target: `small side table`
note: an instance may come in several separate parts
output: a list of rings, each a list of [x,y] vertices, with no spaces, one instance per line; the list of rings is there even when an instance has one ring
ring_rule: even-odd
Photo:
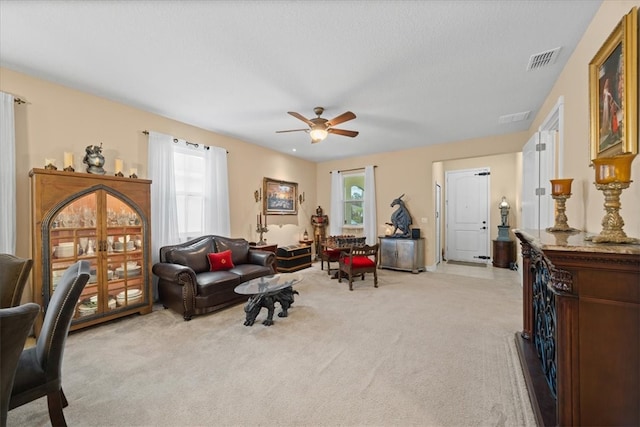
[[[493,266],[501,268],[510,268],[511,264],[515,261],[514,256],[514,242],[510,240],[493,240]]]

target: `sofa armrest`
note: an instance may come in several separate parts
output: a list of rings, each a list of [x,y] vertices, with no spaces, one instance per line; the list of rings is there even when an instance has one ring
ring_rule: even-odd
[[[251,248],[248,254],[248,263],[253,264],[264,266],[273,266],[276,260],[275,254],[273,252],[256,249]]]
[[[197,281],[195,273],[192,268],[178,264],[160,262],[153,265],[152,272],[162,280],[184,286],[184,285],[189,284],[195,287]]]

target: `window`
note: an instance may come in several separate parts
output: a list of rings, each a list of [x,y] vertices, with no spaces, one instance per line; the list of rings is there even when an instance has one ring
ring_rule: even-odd
[[[360,228],[363,226],[364,214],[364,202],[363,202],[365,190],[364,179],[364,173],[356,173],[343,175],[343,192],[344,208],[344,226],[348,228]]]
[[[174,147],[174,164],[177,210],[179,237],[182,242],[204,235],[205,226],[204,221],[205,191],[205,159],[203,151],[188,147],[184,147],[177,144]]]

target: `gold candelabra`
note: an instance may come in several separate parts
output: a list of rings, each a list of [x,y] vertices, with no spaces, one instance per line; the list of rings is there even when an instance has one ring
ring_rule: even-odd
[[[568,225],[568,220],[566,214],[566,200],[570,198],[571,194],[571,186],[573,179],[569,178],[564,179],[554,179],[550,180],[552,187],[552,192],[551,196],[555,202],[555,225],[546,229],[549,232],[572,232],[576,230]]]
[[[586,239],[596,243],[628,243],[635,244],[640,243],[640,239],[628,237],[623,230],[624,222],[619,213],[621,207],[620,198],[622,191],[630,186],[631,180],[631,164],[637,154],[626,153],[618,156],[603,158],[593,159],[596,174],[595,185],[598,190],[602,191],[605,197],[604,206],[606,212],[601,223],[603,228],[599,235],[586,237]]]

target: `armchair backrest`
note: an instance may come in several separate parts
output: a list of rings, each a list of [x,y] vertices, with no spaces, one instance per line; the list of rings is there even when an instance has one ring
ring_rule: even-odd
[[[22,294],[32,267],[32,260],[20,258],[10,254],[0,254],[0,308],[14,307],[20,305]]]
[[[377,265],[378,251],[380,245],[376,244],[371,246],[367,245],[359,246],[353,246],[348,254],[348,256],[352,258],[360,256],[368,257],[372,257]]]
[[[40,309],[40,305],[33,303],[27,303],[21,306],[0,309],[0,419],[0,426],[6,426],[8,408],[16,370],[19,359],[23,351],[26,340],[36,317]]]
[[[44,320],[41,331],[36,343],[36,354],[38,362],[45,370],[45,374],[48,380],[60,378],[62,357],[66,340],[78,300],[90,276],[90,262],[82,260],[68,267],[57,286],[46,309]]]

